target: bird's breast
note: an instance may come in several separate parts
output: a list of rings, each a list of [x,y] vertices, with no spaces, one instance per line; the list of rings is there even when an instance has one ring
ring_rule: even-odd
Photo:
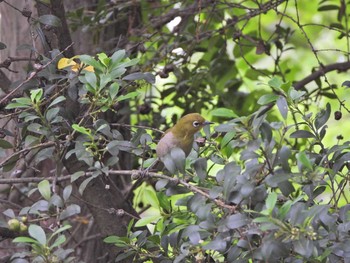
[[[189,154],[192,148],[193,144],[193,135],[191,139],[191,137],[186,137],[182,139],[180,139],[176,138],[172,132],[170,131],[163,136],[158,143],[156,148],[156,152],[158,157],[161,158],[170,153],[171,149],[176,147],[180,148],[184,151],[186,156]]]

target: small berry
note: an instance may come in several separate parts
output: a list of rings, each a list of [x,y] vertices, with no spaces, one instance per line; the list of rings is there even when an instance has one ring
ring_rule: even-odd
[[[342,117],[342,113],[340,111],[336,111],[335,110],[334,115],[335,120],[340,120]]]

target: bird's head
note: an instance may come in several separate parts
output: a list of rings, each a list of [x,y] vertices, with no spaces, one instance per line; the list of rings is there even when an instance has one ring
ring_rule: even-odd
[[[190,113],[181,118],[171,130],[176,135],[192,136],[202,128],[207,125],[212,124],[212,122],[206,121],[200,114],[196,113]]]

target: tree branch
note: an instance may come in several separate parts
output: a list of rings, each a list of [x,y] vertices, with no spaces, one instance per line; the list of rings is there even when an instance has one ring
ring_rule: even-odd
[[[214,199],[210,197],[210,195],[197,187],[189,183],[184,180],[178,178],[174,178],[166,175],[153,172],[147,172],[147,176],[154,178],[164,179],[176,182],[182,185],[193,192],[197,193],[214,202],[217,206],[227,209],[229,209],[233,214],[236,210],[236,206],[225,204],[225,202],[219,199]],[[19,183],[40,182],[43,180],[47,180],[51,182],[56,180],[57,182],[61,181],[70,180],[72,175],[62,176],[57,178],[53,177],[40,177],[16,178],[0,179],[0,184],[14,184]],[[141,172],[140,170],[110,170],[107,175],[125,175],[135,177],[139,177]],[[86,172],[83,176],[87,176],[92,174],[92,172]]]
[[[36,177],[18,178],[10,178],[0,179],[0,184],[9,184],[28,183],[37,183],[42,181],[43,180],[49,180],[47,181],[52,182],[54,181],[59,182],[69,180],[71,179],[71,175],[65,175],[67,176],[55,177]]]
[[[342,72],[346,71],[350,69],[350,62],[348,61],[349,62],[345,62],[330,64],[325,66],[321,66],[321,68],[316,71],[315,71],[303,79],[293,84],[294,88],[297,90],[299,90],[305,87],[305,85],[319,78],[329,72],[332,71],[336,70]]]
[[[225,202],[219,199],[215,199],[211,198],[209,194],[200,189],[193,185],[181,179],[177,178],[170,177],[163,174],[156,173],[152,172],[147,172],[147,176],[154,178],[156,178],[165,179],[170,181],[174,181],[184,186],[188,189],[201,195],[208,199],[212,200],[213,201],[219,206],[223,208],[229,209],[232,213],[236,211],[236,206],[228,205],[224,203]],[[134,177],[138,177],[139,176],[141,171],[139,170],[113,170],[109,171],[109,174],[116,175],[130,175]]]

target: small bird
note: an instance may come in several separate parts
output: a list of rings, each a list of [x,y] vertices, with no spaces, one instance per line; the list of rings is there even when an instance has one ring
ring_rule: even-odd
[[[202,128],[207,125],[212,124],[212,122],[206,121],[200,114],[196,113],[190,113],[181,118],[176,124],[176,125],[166,131],[158,143],[156,149],[157,156],[162,160],[166,155],[168,155],[173,148],[178,148],[182,149],[186,156],[188,156],[192,149],[194,140],[194,135]]]
[[[179,120],[173,127],[165,131],[161,138],[156,147],[157,158],[149,167],[139,173],[141,178],[134,185],[138,185],[142,183],[142,179],[147,176],[148,172],[153,168],[159,171],[165,167],[168,171],[174,174],[178,170],[182,170],[185,159],[188,156],[192,149],[194,140],[194,135],[202,128],[207,125],[212,124],[212,122],[206,121],[200,114],[196,113],[192,113],[186,115]],[[181,158],[181,154],[177,154],[177,160],[172,160],[174,159],[170,156],[172,149],[181,149],[183,152]]]

